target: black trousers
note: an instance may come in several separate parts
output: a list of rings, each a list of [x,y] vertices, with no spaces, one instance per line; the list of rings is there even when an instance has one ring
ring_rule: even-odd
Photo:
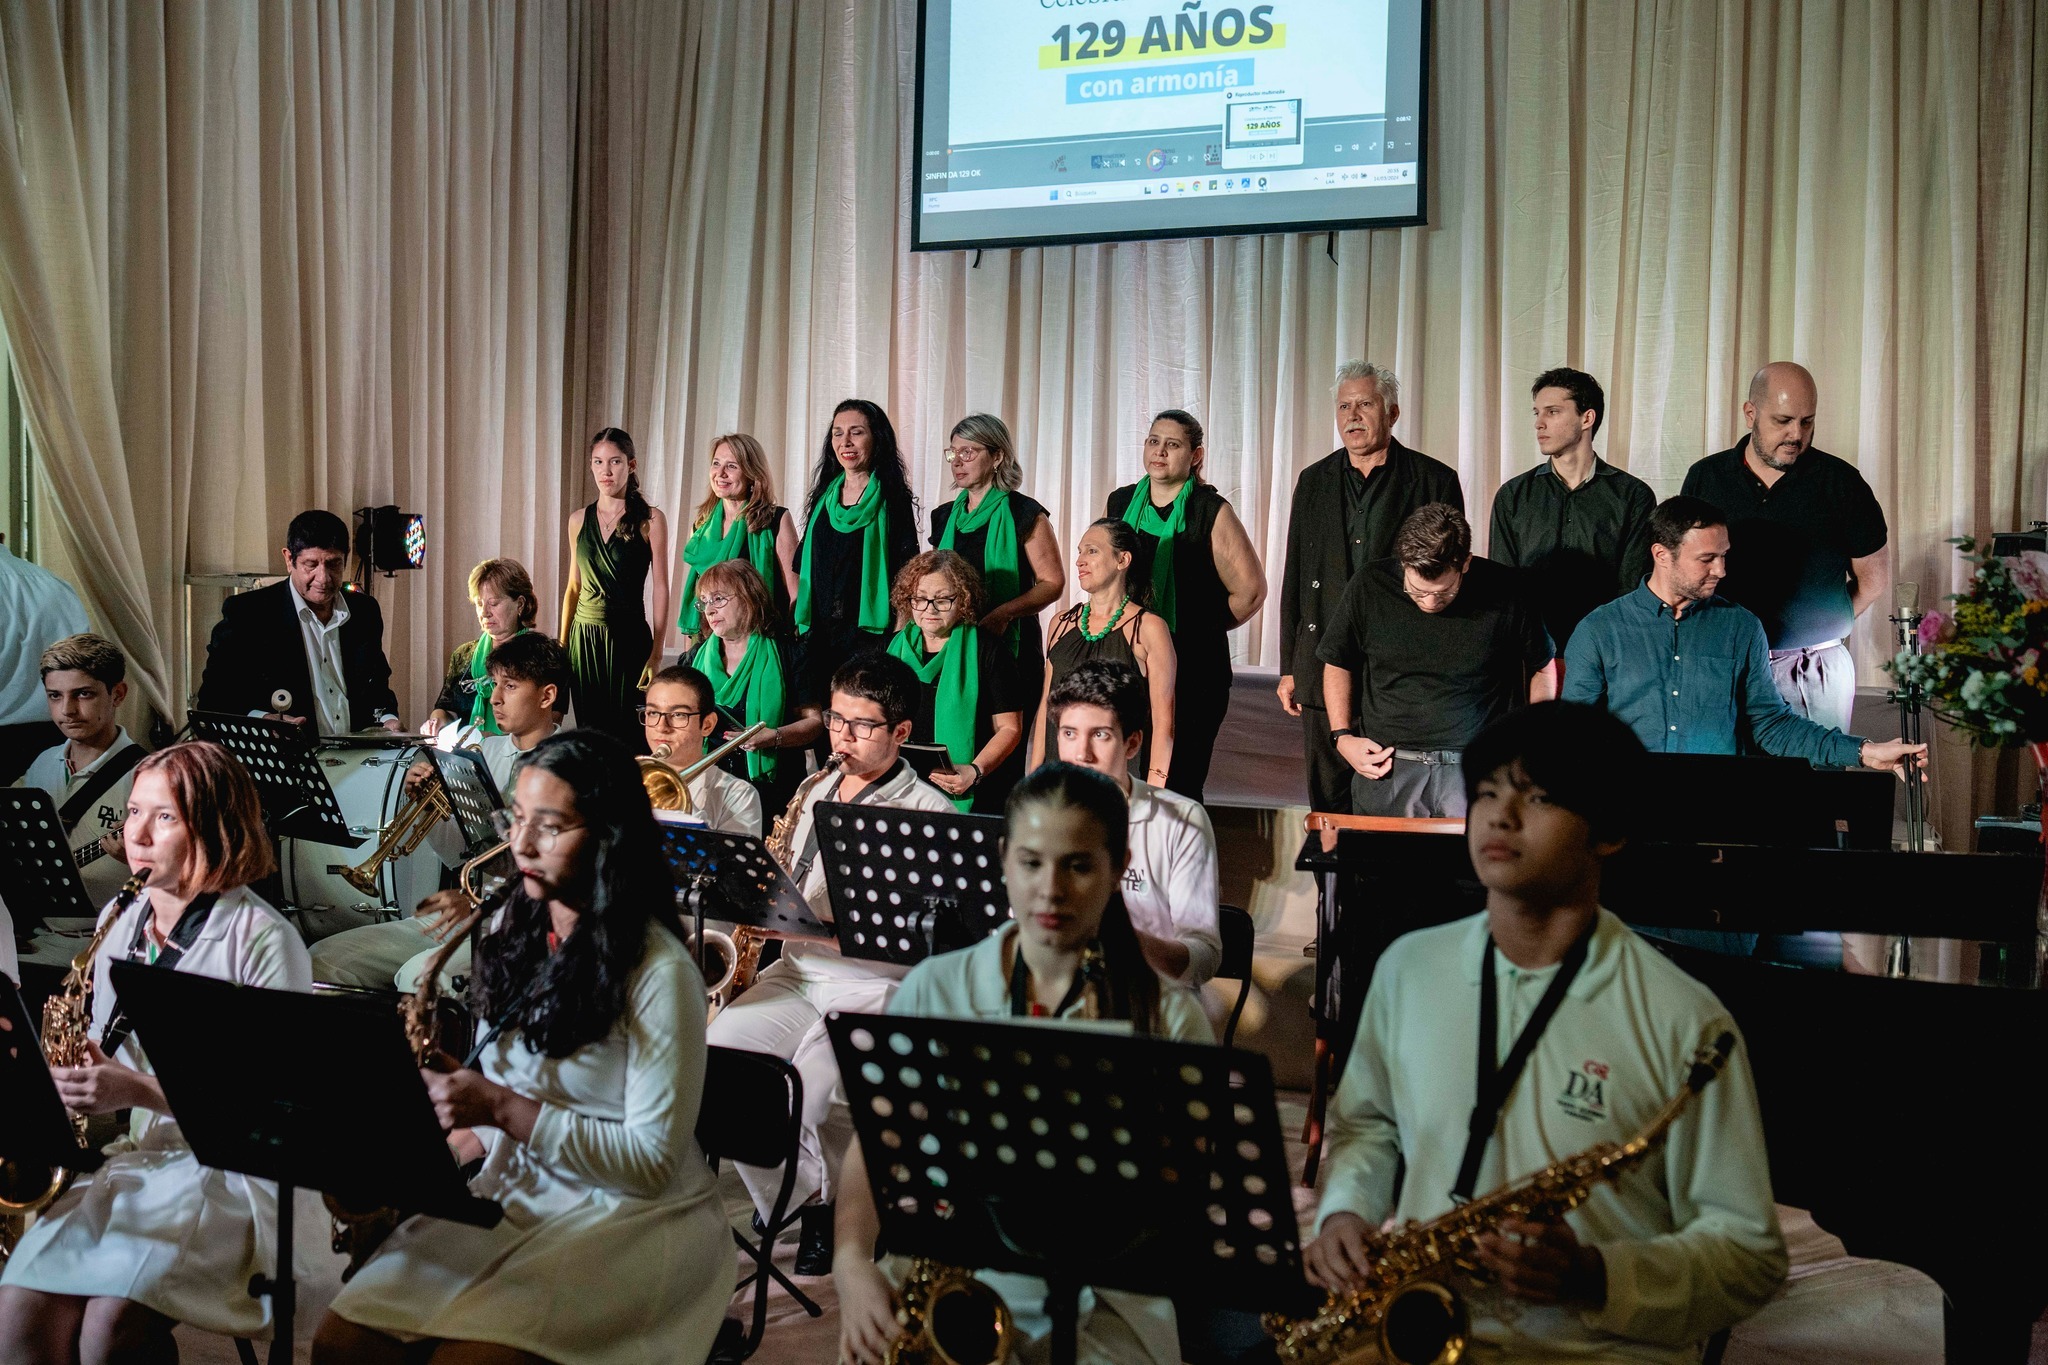
[[[1173,752],[1165,785],[1171,791],[1201,803],[1218,733],[1229,708],[1232,674],[1227,667],[1218,675],[1176,678],[1175,719]]]
[[[1324,707],[1302,703],[1307,781],[1311,810],[1342,815],[1352,813],[1352,769],[1338,754],[1330,737],[1329,716]]]

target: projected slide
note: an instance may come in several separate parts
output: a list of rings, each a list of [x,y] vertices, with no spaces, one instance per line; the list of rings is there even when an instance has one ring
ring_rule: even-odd
[[[1421,220],[1424,0],[925,0],[920,52],[918,181],[913,208],[919,249],[1267,231]]]

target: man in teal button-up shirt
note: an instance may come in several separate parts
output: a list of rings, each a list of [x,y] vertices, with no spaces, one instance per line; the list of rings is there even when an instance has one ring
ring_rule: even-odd
[[[1926,746],[1864,740],[1806,720],[1786,706],[1773,684],[1763,626],[1751,612],[1714,594],[1725,573],[1729,536],[1722,512],[1700,499],[1676,496],[1659,505],[1651,517],[1652,570],[1638,589],[1591,612],[1573,633],[1566,652],[1563,699],[1603,706],[1629,725],[1652,752],[1738,753],[1739,722],[1747,721],[1750,746],[1770,755],[1804,758],[1815,765],[1899,771],[1906,755],[1924,755]]]

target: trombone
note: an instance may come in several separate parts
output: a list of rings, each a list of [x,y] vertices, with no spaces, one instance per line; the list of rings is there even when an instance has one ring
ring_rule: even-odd
[[[695,801],[688,789],[688,784],[760,733],[769,728],[765,722],[755,722],[687,767],[679,769],[669,761],[673,752],[672,746],[663,744],[650,755],[638,758],[643,783],[653,807],[657,810],[696,814]]]

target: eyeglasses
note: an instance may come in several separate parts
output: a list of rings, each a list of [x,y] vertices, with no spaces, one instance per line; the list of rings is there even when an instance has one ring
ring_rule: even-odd
[[[866,740],[871,738],[879,731],[887,727],[887,721],[844,717],[831,710],[825,710],[822,719],[828,731],[833,734],[850,732],[855,740]]]
[[[1456,596],[1461,586],[1462,576],[1460,582],[1446,588],[1423,592],[1417,592],[1408,588],[1404,582],[1403,591],[1410,599],[1420,604],[1448,602]]]
[[[939,597],[931,597],[913,596],[910,600],[910,605],[913,612],[935,611],[940,612],[950,612],[955,606],[959,599],[955,594]]]
[[[673,711],[662,711],[642,705],[636,712],[643,725],[651,725],[662,729],[680,728],[689,722],[710,713],[699,710],[678,709]]]
[[[986,448],[975,446],[948,448],[942,451],[942,460],[948,464],[964,463],[990,454]]]
[[[523,817],[515,816],[505,809],[492,812],[491,825],[500,838],[515,844],[523,833],[531,833],[536,851],[544,854],[552,852],[560,836],[565,833],[583,829],[583,825],[538,824]]]
[[[722,611],[734,600],[730,594],[720,594],[712,596],[699,596],[694,600],[700,612]]]

